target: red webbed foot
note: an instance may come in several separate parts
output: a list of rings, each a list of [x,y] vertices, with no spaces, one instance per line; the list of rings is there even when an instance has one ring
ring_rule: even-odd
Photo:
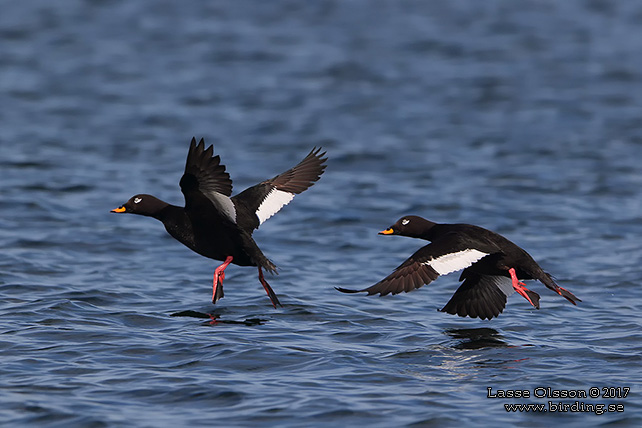
[[[225,261],[225,262],[215,269],[213,280],[213,286],[212,303],[215,304],[220,298],[224,297],[223,286],[223,282],[225,278],[225,272],[224,272],[228,265],[232,262],[233,258],[232,256],[228,256]]]
[[[524,283],[518,280],[516,273],[514,268],[510,268],[509,271],[512,281],[512,285],[516,292],[523,296],[531,305],[537,309],[539,309],[539,304],[540,296],[536,293],[526,288]]]

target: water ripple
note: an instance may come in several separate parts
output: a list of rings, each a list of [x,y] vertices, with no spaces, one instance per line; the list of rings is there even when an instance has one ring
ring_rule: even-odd
[[[273,2],[248,5],[236,2],[158,3],[152,10],[136,2],[37,1],[4,3],[0,21],[0,147],[0,321],[0,424],[10,426],[191,426],[216,424],[230,426],[433,426],[476,425],[543,426],[642,425],[638,372],[642,355],[640,274],[642,124],[639,120],[642,74],[641,6],[635,1],[412,2]],[[226,297],[214,307],[209,301],[214,261],[198,257],[169,238],[158,221],[108,213],[135,193],[149,192],[178,205],[183,202],[178,183],[191,136],[212,142],[232,175],[236,192],[289,168],[314,145],[326,148],[331,159],[322,180],[254,233],[258,244],[281,269],[270,281],[285,307],[273,311],[253,269],[231,266],[226,273]],[[526,248],[560,283],[584,300],[576,308],[539,284],[531,287],[542,295],[540,311],[514,296],[501,316],[491,322],[458,318],[438,312],[458,286],[456,275],[443,277],[416,292],[383,298],[341,295],[333,287],[363,288],[381,279],[422,244],[414,240],[377,236],[377,232],[409,212],[439,221],[474,223],[498,231]],[[620,399],[586,399],[588,404],[623,404],[624,412],[527,413],[505,411],[504,403],[548,404],[542,397],[519,400],[487,398],[488,387],[494,390],[631,387],[631,396]]]

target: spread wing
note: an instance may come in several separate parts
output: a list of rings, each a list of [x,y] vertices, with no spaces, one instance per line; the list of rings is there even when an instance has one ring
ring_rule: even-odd
[[[421,248],[384,279],[370,287],[360,290],[352,290],[336,288],[340,291],[348,293],[365,292],[369,295],[376,294],[383,296],[391,293],[395,294],[412,291],[435,280],[439,275],[443,275],[466,268],[490,254],[471,247],[455,234],[446,234],[438,240]]]
[[[292,200],[294,196],[304,191],[313,185],[320,177],[326,167],[324,163],[327,159],[323,157],[327,152],[321,153],[321,148],[314,148],[299,164],[277,176],[249,188],[231,198],[238,214],[237,222],[241,228],[249,230],[255,229]]]
[[[229,175],[225,170],[225,166],[220,163],[220,156],[213,156],[213,148],[211,144],[206,150],[203,138],[197,145],[195,138],[192,138],[188,154],[184,173],[180,181],[180,186],[185,198],[185,208],[190,210],[202,205],[209,201],[222,216],[235,223],[237,218],[235,208],[230,198],[232,191],[232,181]]]
[[[510,278],[503,276],[487,275],[476,273],[466,268],[462,274],[463,283],[457,290],[449,301],[440,311],[463,317],[468,316],[472,318],[488,319],[489,320],[503,312],[507,301],[507,297],[514,293],[511,280]]]

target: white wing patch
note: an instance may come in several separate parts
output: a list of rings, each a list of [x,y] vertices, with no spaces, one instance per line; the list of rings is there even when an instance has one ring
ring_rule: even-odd
[[[294,198],[295,194],[279,190],[273,188],[266,196],[262,203],[258,207],[256,214],[259,220],[259,224],[261,224],[280,210],[284,206],[290,202]]]
[[[442,256],[428,260],[424,264],[431,266],[438,274],[443,275],[463,269],[468,267],[489,254],[473,249],[464,250],[452,253],[446,254]]]

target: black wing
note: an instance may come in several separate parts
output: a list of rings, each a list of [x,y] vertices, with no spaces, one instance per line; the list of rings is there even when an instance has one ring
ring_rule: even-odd
[[[510,278],[504,276],[486,275],[480,274],[467,269],[461,274],[464,281],[449,301],[440,311],[463,317],[468,316],[472,318],[491,319],[498,316],[504,309],[508,298],[514,291]]]
[[[225,170],[225,166],[220,163],[220,156],[213,156],[213,148],[211,144],[206,150],[203,138],[197,145],[195,138],[192,138],[188,154],[184,173],[180,181],[180,186],[185,198],[185,208],[190,210],[204,203],[204,198],[213,204],[217,211],[232,222],[236,222],[236,213],[230,198],[232,191],[232,181],[229,175]]]
[[[336,288],[340,291],[349,293],[366,292],[370,295],[375,294],[382,296],[390,293],[395,294],[412,291],[435,280],[437,276],[467,268],[489,254],[470,247],[467,242],[455,233],[449,233],[420,249],[397,268],[388,276],[376,284],[363,290],[352,290]]]
[[[368,292],[368,295],[378,294],[382,296],[392,293],[393,295],[403,292],[409,292],[431,282],[436,279],[439,275],[434,269],[415,258],[419,252],[417,252],[398,267],[392,273],[382,280],[370,287],[360,290],[354,290],[337,287],[337,290],[346,293]]]
[[[314,148],[301,162],[294,167],[271,179],[262,182],[245,190],[232,198],[235,207],[238,214],[237,222],[241,228],[249,230],[255,229],[293,199],[295,195],[304,191],[314,184],[320,177],[326,167],[324,163],[327,159],[323,157],[327,152],[321,153],[321,148]]]

